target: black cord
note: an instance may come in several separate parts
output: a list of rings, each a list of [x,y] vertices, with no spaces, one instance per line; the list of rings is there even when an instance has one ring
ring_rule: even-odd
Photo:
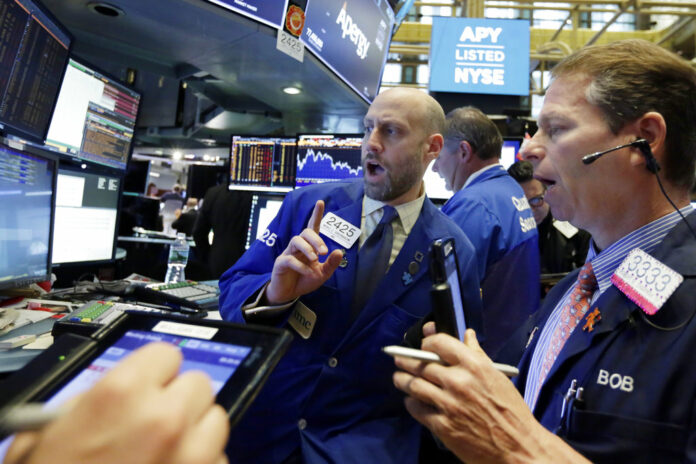
[[[689,229],[695,239],[696,237],[696,233],[680,210],[673,202],[669,197],[666,192],[662,184],[657,172],[655,172],[656,178],[661,191],[664,196],[673,208],[675,209]]]

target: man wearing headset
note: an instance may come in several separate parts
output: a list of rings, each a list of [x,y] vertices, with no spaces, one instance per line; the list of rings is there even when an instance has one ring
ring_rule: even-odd
[[[689,203],[689,191],[694,179],[696,152],[696,70],[680,58],[654,44],[636,39],[585,48],[562,60],[552,71],[554,76],[539,117],[539,130],[533,138],[543,149],[526,156],[534,166],[534,177],[548,186],[545,197],[555,217],[589,231],[593,240],[586,264],[553,288],[532,323],[515,386],[496,370],[479,347],[474,332],[468,331],[464,344],[427,326],[422,349],[436,352],[447,365],[398,358],[394,383],[408,395],[406,408],[463,461],[512,462],[526,459],[549,462],[680,462],[696,460],[696,374],[693,357],[696,352],[696,218]]]

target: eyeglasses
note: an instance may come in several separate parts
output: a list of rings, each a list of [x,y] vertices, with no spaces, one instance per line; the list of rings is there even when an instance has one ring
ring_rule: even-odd
[[[528,203],[533,207],[539,207],[543,204],[544,200],[544,195],[540,195],[530,198],[528,198]]]

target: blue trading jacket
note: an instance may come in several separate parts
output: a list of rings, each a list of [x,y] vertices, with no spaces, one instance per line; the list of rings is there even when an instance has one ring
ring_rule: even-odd
[[[442,211],[455,221],[474,245],[479,273],[482,278],[481,287],[483,299],[483,325],[486,338],[482,343],[483,348],[493,358],[509,337],[538,308],[540,292],[540,273],[538,236],[533,215],[520,186],[501,166],[496,166],[483,172],[464,188],[459,191],[442,207]]]
[[[403,405],[403,396],[392,385],[393,361],[379,350],[385,345],[400,344],[407,329],[431,311],[429,292],[431,284],[428,274],[428,248],[433,239],[455,237],[461,274],[461,286],[470,327],[480,329],[481,310],[477,270],[471,245],[459,228],[426,198],[420,215],[400,253],[356,320],[352,322],[349,317],[358,242],[345,253],[347,265],[339,268],[323,286],[299,300],[317,316],[312,335],[306,340],[297,334],[289,351],[276,368],[261,392],[232,433],[228,447],[229,460],[234,463],[278,463],[299,449],[304,462],[379,463],[415,463],[418,455],[420,427],[408,414]],[[271,223],[265,241],[257,240],[235,265],[221,277],[220,311],[224,319],[244,323],[240,307],[269,280],[274,260],[286,247],[290,239],[305,228],[316,201],[322,198],[326,203],[326,212],[331,212],[359,227],[362,207],[363,182],[357,181],[303,187],[288,194],[277,216]],[[329,252],[341,246],[324,236]],[[274,323],[285,326],[292,308]]]

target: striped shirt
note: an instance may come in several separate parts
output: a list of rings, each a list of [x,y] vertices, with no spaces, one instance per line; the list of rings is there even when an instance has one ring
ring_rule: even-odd
[[[603,292],[611,286],[611,277],[630,251],[637,248],[649,253],[655,250],[669,232],[681,219],[679,213],[674,211],[630,233],[600,252],[595,252],[593,242],[587,257],[591,262],[598,284],[598,288],[593,295],[591,302],[595,302]],[[528,406],[533,410],[537,400],[539,390],[537,388],[539,376],[541,375],[543,362],[553,334],[560,321],[561,310],[573,289],[574,282],[566,291],[552,312],[542,330],[531,361],[526,383],[524,399]],[[689,205],[679,211],[685,216],[695,210]]]

